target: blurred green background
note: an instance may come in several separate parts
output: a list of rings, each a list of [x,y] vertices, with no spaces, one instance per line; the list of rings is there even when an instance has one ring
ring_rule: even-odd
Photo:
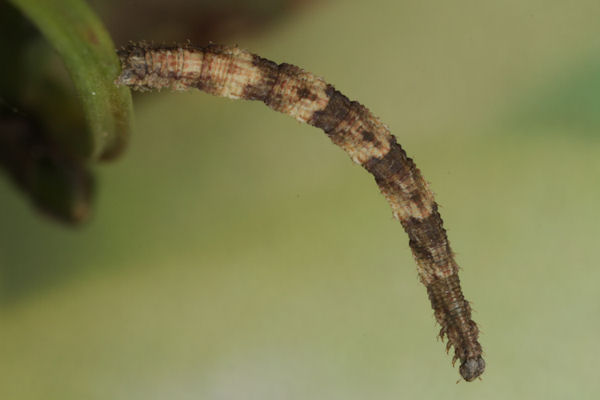
[[[143,94],[135,97],[136,128],[128,150],[118,162],[97,167],[99,191],[92,222],[76,230],[57,225],[37,214],[6,178],[0,184],[0,399],[354,399],[441,398],[448,399],[567,398],[588,399],[600,395],[598,372],[600,317],[599,271],[596,257],[600,235],[600,30],[598,1],[354,1],[333,1],[310,2],[283,12],[258,31],[235,34],[225,40],[279,62],[293,63],[323,77],[347,95],[366,105],[387,124],[431,184],[460,264],[463,289],[474,307],[488,366],[482,381],[455,384],[459,376],[436,337],[437,330],[424,286],[419,283],[406,237],[369,174],[354,164],[319,131],[268,109],[262,104],[216,98],[200,92]],[[108,11],[97,6],[110,30]]]

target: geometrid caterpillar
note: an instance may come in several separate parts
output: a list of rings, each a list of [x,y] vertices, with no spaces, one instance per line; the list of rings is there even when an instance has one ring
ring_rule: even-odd
[[[486,370],[481,347],[478,341],[478,327],[471,318],[471,308],[463,296],[458,275],[458,266],[454,259],[433,195],[418,169],[397,142],[386,126],[365,107],[349,99],[320,78],[297,67],[286,63],[278,64],[236,47],[209,45],[205,47],[179,46],[154,46],[143,43],[133,43],[118,52],[122,63],[122,72],[115,83],[142,90],[169,88],[176,90],[199,89],[214,95],[237,99],[258,100],[264,102],[268,107],[324,130],[331,140],[349,154],[353,161],[362,166],[373,175],[377,184],[391,206],[395,218],[399,220],[410,239],[409,243],[416,262],[420,279],[427,289],[437,322],[441,325],[440,337],[448,339],[447,350],[454,346],[453,362],[460,360],[460,373],[466,381],[472,381]]]

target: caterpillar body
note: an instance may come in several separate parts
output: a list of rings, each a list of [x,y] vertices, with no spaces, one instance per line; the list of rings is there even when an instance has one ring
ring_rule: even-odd
[[[471,381],[480,376],[485,369],[481,346],[478,341],[479,330],[471,315],[471,309],[462,292],[458,275],[458,269],[433,195],[422,175],[385,125],[363,105],[346,97],[322,79],[296,66],[284,63],[278,64],[239,48],[212,44],[204,47],[182,46],[156,46],[143,43],[132,43],[118,51],[123,70],[115,83],[140,90],[168,88],[175,90],[199,89],[214,95],[236,99],[259,100],[274,110],[290,115],[300,121],[322,129],[332,141],[346,152],[354,162],[362,166],[373,175],[380,190],[390,204],[394,217],[399,220],[409,237],[409,244],[416,262],[420,280],[426,286],[436,320],[441,325],[440,338],[448,337],[447,350],[454,346],[453,362],[460,360],[459,372],[466,381]]]

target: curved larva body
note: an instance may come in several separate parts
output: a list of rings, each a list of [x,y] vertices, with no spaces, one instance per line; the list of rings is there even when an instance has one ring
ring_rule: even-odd
[[[408,235],[420,278],[427,289],[437,321],[442,327],[440,335],[448,337],[448,345],[455,348],[454,360],[461,359],[460,373],[466,381],[470,381],[481,375],[485,368],[476,324],[471,320],[471,310],[461,291],[457,267],[432,192],[411,159],[405,153],[387,127],[365,107],[357,102],[350,100],[320,78],[292,65],[275,63],[238,48],[213,45],[201,48],[186,46],[154,47],[143,44],[132,44],[119,52],[124,69],[116,83],[141,90],[167,88],[178,90],[197,88],[217,96],[261,101],[274,110],[290,115],[298,120],[320,128],[357,163],[361,165],[374,176],[379,188],[390,204],[395,218],[399,220]]]

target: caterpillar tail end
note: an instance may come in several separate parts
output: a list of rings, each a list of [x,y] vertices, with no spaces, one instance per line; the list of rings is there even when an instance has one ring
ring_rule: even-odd
[[[459,369],[460,374],[466,382],[470,382],[482,375],[485,370],[485,362],[481,356],[476,357],[478,358],[471,358],[464,361],[461,365]]]

